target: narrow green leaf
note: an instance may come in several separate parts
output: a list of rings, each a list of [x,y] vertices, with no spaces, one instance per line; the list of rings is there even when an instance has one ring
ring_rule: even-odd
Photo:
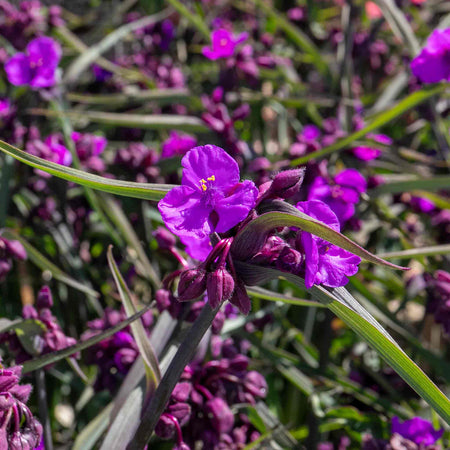
[[[149,339],[143,326],[142,321],[136,321],[131,324],[131,329],[140,353],[143,359],[146,372],[148,387],[147,393],[150,394],[154,391],[160,382],[161,376],[158,360],[155,354]],[[108,263],[114,278],[115,283],[122,301],[125,310],[128,316],[132,316],[136,311],[130,292],[115,262],[112,252],[112,246],[108,247],[107,255]]]
[[[290,227],[294,226],[318,236],[329,242],[353,253],[370,262],[386,266],[397,269],[405,270],[406,268],[394,265],[372,254],[355,243],[345,236],[319,221],[301,212],[291,205],[281,201],[271,201],[260,207],[264,213],[246,226],[238,233],[233,242],[231,249],[233,253],[238,259],[245,260],[249,255],[253,254],[261,248],[265,241],[268,232],[278,227],[282,227],[286,226]]]
[[[372,118],[369,118],[369,123],[363,128],[351,134],[327,147],[291,161],[291,166],[296,166],[307,162],[314,159],[319,159],[330,154],[344,149],[348,149],[353,142],[364,137],[367,134],[387,124],[409,110],[429,99],[435,95],[444,91],[449,85],[449,83],[441,83],[436,86],[426,87],[409,95],[394,106],[386,111],[378,114]]]
[[[54,163],[27,153],[12,146],[0,140],[0,150],[20,161],[28,165],[63,179],[98,190],[118,195],[156,201],[162,199],[165,195],[173,186],[169,185],[165,185],[142,183],[136,183],[117,180],[106,178]]]
[[[329,290],[319,286],[314,286],[310,290],[312,296],[322,302],[362,338],[371,345],[390,366],[446,421],[450,425],[450,401],[417,365],[410,359],[389,334],[343,287]],[[304,281],[300,277],[272,269],[257,267],[253,265],[238,262],[239,271],[245,271],[249,277],[260,278],[264,276],[267,280],[281,277],[304,289]]]
[[[257,286],[252,287],[247,287],[247,292],[250,296],[270,301],[280,302],[300,306],[305,306],[322,308],[326,307],[321,303],[309,300],[300,299],[276,292],[271,291]]]
[[[385,253],[378,255],[384,259],[393,259],[414,258],[422,256],[426,256],[445,255],[450,254],[450,244],[446,244],[444,245],[439,245],[426,247],[414,248],[405,250]]]
[[[77,290],[93,297],[97,298],[101,295],[89,286],[79,282],[65,273],[57,266],[50,261],[26,240],[10,229],[5,229],[2,235],[8,239],[17,240],[22,243],[27,253],[29,259],[38,267],[43,271],[49,271],[54,278],[69,286],[70,286]]]
[[[169,4],[170,4],[177,10],[180,15],[184,17],[202,34],[204,38],[210,41],[210,31],[208,27],[203,20],[199,15],[192,12],[179,0],[167,0]]]
[[[65,113],[71,120],[80,120],[107,125],[134,128],[139,128],[155,130],[170,130],[175,129],[188,132],[199,133],[208,133],[210,130],[201,119],[193,116],[156,114],[143,114],[121,113],[94,111],[82,111],[70,110]],[[58,116],[58,112],[50,110],[37,108],[27,110],[30,114],[54,118]]]
[[[128,326],[148,311],[150,310],[150,306],[147,306],[129,318],[106,330],[84,341],[79,342],[76,344],[55,352],[50,353],[40,357],[27,361],[23,365],[23,373],[31,372],[44,367],[49,364],[52,364],[62,359],[65,359],[73,354],[88,348],[109,337]]]
[[[419,178],[382,184],[373,190],[371,190],[370,195],[375,196],[386,193],[399,193],[417,190],[434,191],[450,188],[450,175],[441,175],[431,178]]]

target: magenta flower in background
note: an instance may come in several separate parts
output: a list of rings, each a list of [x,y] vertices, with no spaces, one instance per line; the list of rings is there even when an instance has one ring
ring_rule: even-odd
[[[162,147],[161,158],[170,158],[174,156],[179,155],[183,156],[188,151],[197,145],[197,141],[196,138],[186,134],[179,133],[175,131],[171,131],[169,138],[162,143]]]
[[[360,146],[353,149],[353,152],[356,157],[364,161],[372,160],[378,158],[382,154],[382,150],[377,148],[374,146]],[[374,140],[374,141],[387,146],[392,145],[393,141],[391,138],[383,134],[368,134],[367,138]]]
[[[425,198],[414,196],[412,196],[410,202],[412,207],[416,210],[420,212],[426,213],[430,213],[432,211],[436,208],[436,205],[430,200]]]
[[[434,429],[432,424],[428,421],[419,417],[415,417],[400,424],[398,417],[394,417],[392,421],[391,433],[396,433],[418,445],[428,446],[434,444],[442,435],[444,431],[443,429],[437,430]]]
[[[258,191],[253,182],[249,181],[239,182],[239,167],[235,160],[222,149],[212,144],[191,149],[182,159],[183,173],[181,186],[174,187],[159,203],[158,207],[167,228],[176,235],[183,237],[184,241],[191,240],[205,239],[213,232],[226,232],[244,219],[255,205]]]
[[[62,52],[60,45],[56,41],[49,37],[43,36],[33,40],[27,45],[25,53],[17,53],[6,62],[5,69],[8,79],[10,83],[17,86],[24,85],[28,85],[36,89],[50,87],[54,85],[56,81],[55,79],[56,69],[61,58]]]
[[[444,80],[450,81],[450,28],[443,30],[437,29],[433,31],[427,40],[425,47],[422,50],[411,62],[411,69],[414,75],[423,83],[435,83]]]
[[[203,47],[202,52],[204,56],[211,60],[216,60],[222,58],[228,58],[234,55],[235,49],[237,45],[245,41],[248,37],[248,33],[245,32],[238,35],[239,36],[234,36],[231,32],[223,28],[215,30],[211,33],[211,40],[212,42],[211,47]]]
[[[310,188],[308,195],[308,200],[319,200],[324,202],[329,206],[339,219],[341,227],[355,214],[355,205],[359,200],[360,194],[366,192],[367,188],[367,183],[363,176],[355,169],[346,169],[335,176],[332,182],[320,176],[316,177]]]
[[[347,277],[355,274],[358,270],[358,264],[362,261],[359,257],[324,240],[310,233],[303,231],[301,233],[301,241],[304,249],[305,257],[305,287],[310,288],[315,284],[322,284],[329,287],[337,287],[345,285],[348,281]],[[338,218],[326,203],[316,200],[311,200],[297,203],[296,207],[302,212],[324,223],[336,231],[340,232],[340,226]]]

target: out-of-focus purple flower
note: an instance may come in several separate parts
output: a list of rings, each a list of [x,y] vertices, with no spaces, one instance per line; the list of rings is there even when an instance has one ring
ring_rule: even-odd
[[[111,78],[113,74],[111,72],[96,64],[92,64],[92,71],[95,77],[96,81],[103,83],[110,79]]]
[[[428,421],[419,417],[415,417],[409,420],[407,420],[401,423],[400,422],[398,417],[393,417],[392,422],[391,433],[396,433],[419,445],[429,446],[435,443],[442,435],[444,431],[443,429],[437,430],[434,429],[432,424]]]
[[[0,448],[12,450],[31,450],[37,448],[41,440],[42,432],[42,426],[33,416],[30,410],[26,405],[32,389],[31,385],[19,385],[22,369],[21,365],[8,368],[4,368],[0,360]]]
[[[367,190],[367,183],[363,176],[355,169],[346,169],[335,176],[331,182],[323,177],[316,177],[310,187],[308,195],[308,200],[319,200],[327,204],[333,211],[339,219],[341,227],[355,214],[355,205],[359,200],[359,195]]]
[[[51,38],[43,36],[32,40],[27,46],[25,53],[18,53],[9,59],[5,65],[5,70],[10,83],[17,86],[24,85],[29,85],[35,89],[50,87],[56,83],[55,76],[57,67],[61,58],[62,53],[60,45]]]
[[[429,275],[426,276],[426,280],[428,284],[427,293],[428,291],[428,298],[427,309],[429,313],[434,313],[435,321],[442,324],[445,332],[450,336],[450,273],[439,269],[433,276]]]
[[[0,282],[4,280],[9,271],[12,269],[12,261],[15,259],[21,260],[25,260],[27,256],[25,249],[22,244],[18,241],[11,241],[4,238],[0,236]]]
[[[198,144],[196,138],[186,134],[179,133],[176,131],[171,131],[169,138],[162,143],[162,147],[161,158],[170,158],[178,155],[183,156],[190,150]]]
[[[71,137],[75,144],[76,152],[81,164],[84,169],[89,169],[96,172],[102,173],[105,169],[105,163],[100,157],[107,145],[107,141],[105,137],[93,134],[87,133],[72,132]]]
[[[301,240],[305,254],[305,287],[310,288],[315,284],[322,284],[329,287],[337,287],[345,285],[348,281],[347,277],[355,274],[358,270],[358,265],[361,260],[359,257],[324,240],[312,234],[302,231],[301,234]],[[340,225],[337,217],[327,204],[317,200],[296,203],[296,207],[302,212],[326,224],[336,231],[340,231]]]
[[[246,217],[255,204],[258,192],[252,181],[239,182],[239,168],[235,160],[222,149],[213,145],[193,148],[182,158],[183,174],[181,186],[173,188],[160,202],[158,206],[167,228],[173,233],[184,238],[203,239],[213,232],[223,232],[227,231],[236,225]]]
[[[410,202],[412,207],[419,212],[428,213],[436,209],[436,205],[430,200],[422,197],[412,196]]]
[[[161,181],[160,178],[160,170],[157,164],[159,157],[158,153],[153,149],[140,142],[131,142],[128,146],[117,150],[114,161],[115,168],[122,171],[126,170],[130,175],[127,176],[127,180],[131,176],[138,182],[153,183]]]
[[[42,355],[62,349],[75,344],[76,339],[66,336],[58,323],[57,319],[52,314],[50,309],[53,305],[53,301],[52,294],[48,286],[43,286],[38,294],[35,307],[31,305],[25,305],[22,312],[22,316],[25,320],[31,319],[40,321],[43,325],[44,330],[41,334],[34,336],[34,349],[37,354]],[[24,348],[14,332],[9,332],[2,335],[1,339],[8,342],[10,349],[14,355],[16,362],[22,363],[37,355],[28,353],[27,349]]]
[[[16,108],[13,106],[8,98],[3,98],[5,99],[0,99],[0,129],[3,129],[9,126],[15,117],[16,115]]]
[[[204,56],[211,60],[216,60],[222,58],[227,58],[232,57],[234,53],[237,46],[248,38],[248,33],[245,32],[238,35],[239,36],[234,36],[231,32],[223,28],[214,30],[211,34],[211,47],[203,47],[202,52]]]
[[[435,83],[443,80],[450,81],[450,27],[444,30],[437,29],[432,32],[427,41],[425,46],[419,54],[411,61],[411,68],[414,75],[423,83]]]
[[[369,161],[378,158],[382,154],[382,150],[379,149],[374,146],[359,146],[355,148],[354,147],[353,152],[356,157],[364,161]],[[366,136],[374,141],[387,146],[392,145],[393,140],[389,137],[385,135],[381,134],[370,134]]]

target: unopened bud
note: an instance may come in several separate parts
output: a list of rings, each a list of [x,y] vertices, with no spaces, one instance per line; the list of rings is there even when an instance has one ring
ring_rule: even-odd
[[[276,267],[280,270],[293,273],[297,273],[300,269],[302,262],[302,257],[301,253],[294,249],[286,245],[281,251],[276,261]]]
[[[180,277],[178,288],[178,296],[180,301],[186,301],[193,300],[197,298],[202,295],[206,288],[206,274],[204,270],[196,268],[197,269],[190,269],[183,272]]]
[[[215,430],[220,433],[225,433],[229,432],[232,428],[234,424],[234,416],[227,403],[220,397],[215,397],[217,398],[213,398],[206,403],[205,408],[211,421],[211,423]]]
[[[176,243],[176,239],[174,235],[164,228],[162,227],[158,227],[153,233],[153,235],[157,241],[158,245],[161,249],[168,250],[174,247]]]
[[[40,309],[48,308],[52,308],[53,304],[53,300],[51,291],[49,287],[47,286],[43,286],[40,290],[37,296],[36,305],[37,308]]]
[[[237,280],[233,294],[229,301],[239,309],[242,314],[247,315],[251,308],[251,302],[249,297],[246,291],[244,283],[240,280]]]
[[[220,268],[215,271],[207,274],[206,289],[207,287],[208,300],[212,309],[218,308],[222,301],[226,300],[230,298],[233,292],[234,288],[234,280],[230,273],[224,268]]]
[[[298,169],[286,170],[279,173],[274,177],[271,187],[271,194],[284,199],[291,197],[297,193],[302,184],[304,176],[305,168],[300,168]]]

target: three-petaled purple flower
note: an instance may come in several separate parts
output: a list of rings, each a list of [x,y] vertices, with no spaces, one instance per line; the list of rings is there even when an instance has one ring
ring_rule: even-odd
[[[414,75],[423,83],[434,83],[443,80],[450,81],[450,28],[443,30],[437,29],[432,32],[427,41],[425,46],[419,54],[411,61],[411,69]]]
[[[248,33],[245,32],[238,35],[239,36],[234,36],[231,32],[223,28],[215,30],[211,33],[211,40],[212,42],[211,47],[203,47],[202,52],[204,56],[211,60],[216,60],[222,58],[228,58],[234,55],[235,49],[237,45],[245,41],[248,37]]]
[[[392,420],[392,426],[391,430],[393,434],[396,433],[418,445],[428,446],[434,444],[442,435],[444,431],[443,429],[435,430],[430,422],[420,417],[415,417],[400,424],[398,417],[394,417]]]
[[[221,233],[229,230],[246,218],[249,212],[255,205],[258,193],[256,186],[250,181],[239,182],[239,167],[235,160],[222,149],[212,144],[191,149],[182,159],[183,173],[181,185],[174,188],[160,201],[158,206],[165,224],[170,231],[184,240],[203,240],[215,231]]]
[[[5,69],[8,79],[10,83],[17,86],[24,85],[28,85],[35,89],[51,87],[56,83],[55,76],[57,67],[62,55],[62,51],[60,46],[56,41],[49,37],[43,36],[33,40],[27,45],[25,53],[17,53],[6,62]]]
[[[310,288],[315,284],[322,284],[329,287],[337,287],[345,285],[348,281],[347,277],[355,274],[358,270],[358,265],[361,260],[359,257],[316,236],[302,230],[301,235],[301,242],[304,248],[305,268],[305,287]],[[297,203],[296,207],[302,212],[324,223],[336,231],[340,231],[339,219],[326,203],[316,200]]]

